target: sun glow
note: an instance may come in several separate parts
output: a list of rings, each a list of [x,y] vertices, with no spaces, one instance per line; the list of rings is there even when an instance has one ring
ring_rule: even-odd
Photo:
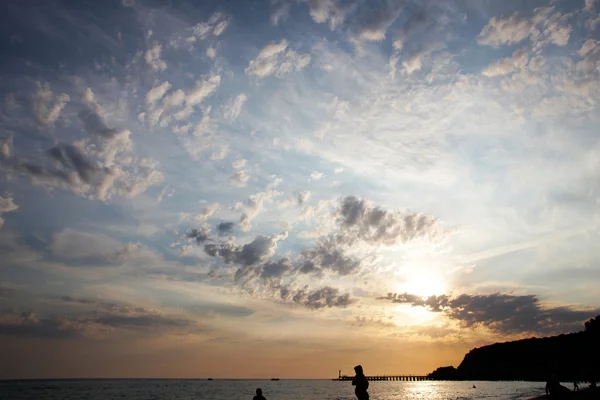
[[[407,279],[402,285],[402,291],[424,297],[427,297],[433,295],[439,295],[444,294],[447,290],[447,283],[432,271],[428,272],[412,273],[407,277]]]

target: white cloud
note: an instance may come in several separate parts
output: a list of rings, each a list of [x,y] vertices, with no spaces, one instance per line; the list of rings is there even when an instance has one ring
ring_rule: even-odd
[[[189,133],[192,128],[193,125],[190,123],[186,123],[188,124],[175,126],[172,128],[172,132],[176,134],[185,134]]]
[[[378,5],[379,9],[375,12],[372,11],[357,24],[355,28],[358,37],[363,40],[372,41],[381,41],[385,39],[388,28],[395,22],[399,15],[403,4],[400,2],[388,2]]]
[[[334,173],[337,174],[342,173],[344,170],[345,169],[341,167],[337,167],[336,169],[335,167]]]
[[[288,0],[270,0],[271,6],[271,11],[270,20],[272,25],[277,26],[282,22],[288,19],[290,11],[291,5]]]
[[[9,196],[8,197],[4,197],[0,196],[0,213],[5,213],[14,211],[18,209],[19,207],[14,202],[13,198]]]
[[[95,99],[95,95],[91,88],[90,89],[89,87],[84,90],[84,95],[83,93],[82,99],[85,103],[89,105],[93,105],[96,104]]]
[[[249,179],[249,175],[247,175],[245,171],[239,170],[238,170],[231,176],[230,181],[231,185],[239,187],[244,187]]]
[[[522,48],[517,50],[509,57],[507,57],[485,68],[482,72],[483,75],[489,77],[503,76],[524,68],[526,67],[529,61],[529,52],[528,48]]]
[[[203,208],[199,214],[185,213],[180,213],[181,220],[192,220],[201,225],[205,229],[210,230],[206,222],[211,216],[221,209],[221,205],[218,203],[212,203],[207,206]]]
[[[215,36],[219,36],[224,33],[224,32],[229,25],[231,21],[230,16],[219,12],[215,12],[208,21],[199,23],[192,27],[191,31],[195,38],[199,40],[205,40],[211,35]]]
[[[122,179],[122,188],[118,190],[119,193],[126,197],[130,198],[135,197],[144,192],[151,186],[159,185],[164,182],[164,177],[163,173],[151,167],[136,167],[131,174],[126,175]]]
[[[490,45],[496,47],[506,44],[516,44],[528,38],[532,33],[534,29],[534,23],[528,19],[519,17],[516,13],[508,17],[492,17],[480,33],[478,37],[478,42],[483,45]]]
[[[216,49],[212,47],[208,47],[206,51],[206,54],[209,58],[214,59],[216,56]]]
[[[526,39],[531,38],[535,48],[540,48],[550,43],[560,46],[564,46],[568,44],[572,28],[566,21],[566,17],[558,12],[552,12],[553,8],[550,7],[534,9],[534,13],[531,19],[520,17],[517,12],[508,17],[492,17],[480,33],[477,40],[479,44],[497,47],[519,43]]]
[[[310,62],[311,58],[310,54],[304,53],[298,53],[292,49],[288,49],[288,44],[286,40],[283,40],[278,43],[271,43],[265,46],[254,60],[251,60],[245,71],[247,75],[263,78],[272,75],[280,77],[294,70],[298,71],[305,68]]]
[[[0,196],[0,227],[1,229],[4,224],[4,220],[1,216],[3,212],[4,213],[12,212],[18,209],[20,207],[14,203],[13,198],[9,196],[5,198]]]
[[[193,217],[196,221],[200,223],[205,222],[208,218],[216,213],[221,207],[219,203],[212,203],[202,209],[201,213]]]
[[[220,36],[226,29],[229,26],[230,20],[229,16],[218,12],[213,15],[208,22],[214,26],[213,31],[213,36]]]
[[[146,101],[148,104],[152,104],[163,98],[163,97],[171,87],[172,85],[167,80],[159,85],[154,87],[147,92],[146,97]]]
[[[588,10],[593,11],[595,8],[595,0],[585,0],[585,9]]]
[[[185,120],[191,116],[194,112],[194,108],[189,105],[172,114],[173,119],[178,121]]]
[[[339,25],[344,22],[346,15],[350,8],[345,7],[337,0],[309,0],[309,12],[311,16],[316,23],[322,23],[329,22],[330,29],[334,30]]]
[[[195,88],[187,94],[186,99],[186,105],[193,106],[199,104],[206,98],[213,94],[217,89],[221,82],[221,76],[213,74],[204,80],[197,82]]]
[[[225,120],[230,122],[234,121],[238,117],[241,112],[243,106],[247,100],[247,96],[242,93],[229,101],[225,106],[224,115]]]
[[[161,59],[162,46],[158,43],[154,43],[152,47],[147,50],[144,56],[146,63],[153,69],[158,71],[162,71],[166,70],[167,66],[164,60]]]
[[[327,63],[323,64],[321,64],[320,67],[323,70],[327,72],[330,72],[334,70],[334,68],[331,64]]]
[[[53,125],[59,117],[62,111],[70,100],[69,95],[63,94],[55,95],[52,91],[48,83],[43,83],[37,82],[37,89],[33,99],[33,109],[34,115],[38,122],[43,125]]]
[[[600,42],[594,39],[589,38],[585,41],[578,53],[581,57],[584,57],[590,54],[594,55],[600,53]]]
[[[566,25],[553,24],[547,28],[544,32],[548,37],[548,41],[557,45],[558,46],[565,46],[568,44],[570,36],[572,29],[570,26]]]
[[[313,171],[310,176],[310,179],[313,180],[320,180],[324,178],[324,173],[316,171]]]
[[[227,145],[221,145],[218,150],[214,152],[211,156],[211,160],[222,160],[226,158],[229,151],[229,146]]]
[[[163,106],[166,108],[170,108],[177,107],[183,104],[185,100],[186,97],[184,91],[180,89],[179,89],[175,91],[166,96],[163,101]]]
[[[302,206],[303,205],[310,199],[311,193],[310,191],[300,191],[302,192],[297,192],[295,193],[293,198],[283,201],[279,203],[279,208],[285,208],[296,205],[298,206]]]
[[[433,53],[444,48],[445,44],[441,42],[433,41],[422,45],[420,49],[410,54],[402,63],[405,72],[409,75],[422,69],[425,61]],[[393,80],[396,72],[396,65],[400,57],[401,51],[396,50],[395,54],[391,56],[389,61],[390,69],[390,74]]]
[[[420,56],[418,55],[414,55],[403,62],[403,66],[406,73],[410,75],[411,74],[416,71],[420,70],[422,67],[422,61]],[[391,70],[395,73],[394,69]]]
[[[268,204],[272,204],[275,198],[279,197],[281,193],[273,189],[262,192],[259,192],[250,196],[249,197],[246,202],[244,211],[240,219],[240,226],[243,231],[249,231],[251,228],[251,222]]]
[[[247,161],[246,159],[240,159],[232,162],[232,167],[235,169],[240,169],[244,167],[246,165]]]

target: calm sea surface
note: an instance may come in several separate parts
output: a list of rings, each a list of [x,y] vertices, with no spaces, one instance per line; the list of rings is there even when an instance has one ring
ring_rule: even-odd
[[[0,381],[0,399],[7,400],[33,399],[38,400],[77,400],[81,399],[92,400],[118,399],[143,400],[252,400],[257,387],[262,388],[264,396],[269,400],[354,400],[355,396],[350,382],[343,382],[323,380],[284,380],[278,381],[262,380],[216,380],[212,381],[200,380],[38,380],[36,381]],[[520,382],[370,382],[369,392],[372,400],[431,400],[504,399],[527,399],[544,393],[544,383]]]

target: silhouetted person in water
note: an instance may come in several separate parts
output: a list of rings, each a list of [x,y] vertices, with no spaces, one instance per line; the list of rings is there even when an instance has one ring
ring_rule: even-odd
[[[266,400],[266,399],[262,394],[262,389],[258,388],[256,390],[256,396],[254,396],[253,400]]]
[[[554,373],[546,384],[546,395],[548,395],[550,399],[566,399],[570,398],[571,391],[567,388],[561,385],[556,375]]]
[[[558,384],[559,384],[555,374],[552,374],[552,375],[547,381],[545,388],[546,394],[547,396],[551,396],[553,391]]]
[[[579,389],[578,382],[576,381],[574,381],[574,387],[573,391],[578,391]]]
[[[355,372],[355,376],[352,381],[352,383],[355,387],[355,393],[358,400],[369,400],[369,395],[367,391],[369,384],[367,379],[364,374],[362,366],[358,365],[359,366],[354,367]]]

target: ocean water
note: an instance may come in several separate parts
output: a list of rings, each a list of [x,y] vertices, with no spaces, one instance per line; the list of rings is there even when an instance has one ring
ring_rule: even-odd
[[[354,389],[350,382],[323,380],[282,380],[278,381],[262,380],[175,380],[138,379],[134,380],[43,380],[21,381],[0,381],[0,400],[30,400],[98,400],[120,399],[135,400],[252,400],[257,387],[261,387],[267,400],[355,400]],[[421,382],[370,382],[369,392],[371,400],[422,400],[527,399],[544,394],[545,384],[538,382],[456,382],[425,381]]]

